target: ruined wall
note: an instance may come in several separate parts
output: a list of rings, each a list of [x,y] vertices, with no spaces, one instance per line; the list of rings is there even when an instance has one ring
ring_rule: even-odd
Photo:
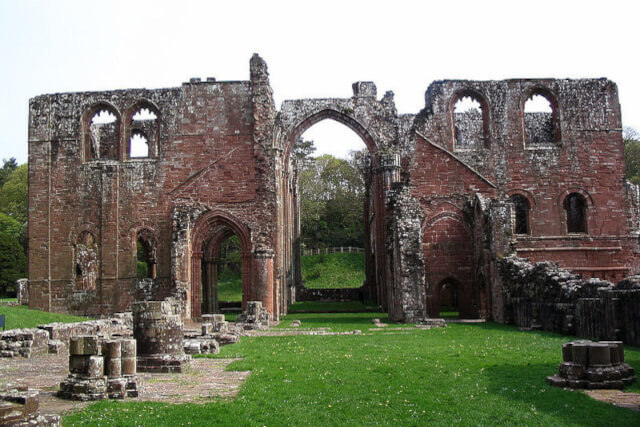
[[[615,84],[605,79],[589,80],[540,80],[473,81],[435,81],[426,92],[426,107],[414,120],[415,137],[405,140],[408,155],[403,161],[403,179],[412,187],[414,196],[419,199],[426,216],[424,232],[427,287],[432,290],[447,272],[464,286],[476,286],[480,267],[469,262],[464,254],[483,244],[481,235],[471,236],[473,221],[464,210],[475,193],[506,202],[514,193],[523,196],[529,201],[528,234],[511,236],[511,249],[533,260],[553,260],[572,270],[588,276],[618,279],[639,270],[637,238],[632,233],[635,227],[629,206],[624,176],[624,155],[621,137],[620,109]],[[578,193],[586,202],[586,233],[568,233],[566,211],[563,206],[564,199],[571,193]],[[541,94],[549,100],[553,113],[524,113],[524,103],[534,94]],[[483,109],[454,114],[454,103],[464,95],[477,101]],[[455,137],[482,133],[482,142],[460,146]],[[475,269],[472,280],[467,272]],[[438,307],[433,303],[432,312]]]
[[[266,181],[256,160],[252,95],[250,82],[217,82],[213,79],[193,79],[179,88],[154,90],[135,90],[45,95],[31,99],[30,106],[29,150],[29,208],[29,272],[32,308],[87,314],[109,313],[130,308],[136,288],[136,236],[140,230],[149,231],[156,243],[157,280],[166,294],[174,285],[172,274],[172,228],[171,213],[174,206],[196,204],[204,211],[218,209],[235,217],[256,235],[256,239],[269,244],[274,222],[257,195],[260,182]],[[88,117],[97,105],[108,107],[117,116],[120,137],[113,140],[116,159],[93,158],[88,151]],[[140,104],[151,107],[158,117],[159,126],[157,145],[148,158],[130,158],[125,150],[132,127],[131,116]],[[87,272],[95,271],[95,278],[87,281],[80,287],[77,282],[79,266]],[[91,234],[91,256],[82,257],[83,245],[81,233]],[[92,257],[95,267],[84,266]]]
[[[211,269],[220,237],[237,234],[242,244],[243,304],[259,300],[275,320],[295,298],[295,286],[299,284],[299,203],[296,186],[296,171],[289,156],[297,138],[316,122],[331,118],[349,127],[364,140],[371,155],[365,211],[367,290],[394,319],[407,321],[438,315],[440,286],[445,280],[456,285],[463,317],[491,317],[499,321],[508,318],[497,260],[510,252],[536,260],[552,260],[581,275],[615,279],[640,272],[639,254],[640,198],[637,187],[625,183],[620,114],[616,85],[606,79],[574,80],[437,81],[427,88],[425,108],[416,115],[398,115],[391,91],[378,98],[374,82],[355,82],[351,98],[286,100],[277,111],[265,62],[256,54],[251,58],[249,80],[222,82],[194,79],[178,88],[149,90],[143,89],[44,95],[30,100],[29,133],[29,278],[30,308],[95,315],[129,309],[137,293],[148,300],[177,296],[185,317],[197,317],[210,308]],[[151,277],[143,281],[136,277],[136,244],[143,239]],[[515,194],[527,200],[526,232],[515,233],[514,222],[522,212],[509,201]],[[553,112],[523,113],[526,101],[534,95],[546,98]],[[568,233],[568,220],[584,212],[585,230]],[[455,113],[456,101],[468,98],[480,107]],[[567,217],[566,199],[577,200],[572,216]],[[147,143],[143,156],[132,148],[142,139]]]
[[[622,281],[616,286],[610,282],[593,278],[586,280],[550,262],[541,262],[534,265],[523,259],[511,256],[499,260],[500,272],[504,296],[504,322],[527,328],[531,327],[554,332],[598,340],[622,340],[631,345],[640,345],[640,321],[637,317],[637,313],[640,308],[640,281],[636,275]]]

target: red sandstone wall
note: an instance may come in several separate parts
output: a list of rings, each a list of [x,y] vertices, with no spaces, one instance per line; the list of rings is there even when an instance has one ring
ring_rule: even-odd
[[[528,257],[533,261],[552,260],[585,275],[619,280],[622,276],[639,271],[637,240],[630,236],[630,222],[628,217],[624,173],[624,157],[617,89],[611,81],[601,80],[513,80],[497,82],[451,81],[435,82],[427,92],[427,108],[416,117],[416,143],[409,170],[414,197],[420,200],[426,215],[424,230],[427,286],[433,288],[441,278],[438,272],[448,270],[450,275],[466,277],[470,261],[465,261],[464,248],[442,253],[426,242],[444,235],[443,224],[450,224],[449,234],[458,235],[458,226],[452,223],[432,221],[442,210],[460,216],[469,198],[476,192],[506,200],[513,194],[522,194],[530,200],[530,235],[514,238],[514,246],[519,256]],[[556,98],[561,137],[557,144],[545,148],[524,146],[523,105],[531,89],[544,87]],[[477,95],[486,111],[487,124],[484,143],[474,149],[460,150],[454,144],[452,108],[456,95],[470,91]],[[588,233],[568,236],[563,199],[570,192],[580,192],[588,200],[587,219]],[[474,245],[482,245],[482,236],[468,237]],[[496,187],[488,185],[479,174]]]
[[[253,217],[256,184],[253,145],[253,123],[248,82],[187,84],[178,89],[152,91],[138,90],[41,96],[31,101],[30,147],[30,186],[29,190],[30,224],[29,276],[35,291],[31,304],[33,308],[92,314],[128,309],[134,297],[135,271],[135,235],[144,226],[157,236],[157,278],[170,288],[171,212],[174,201],[188,199],[210,207],[226,209],[252,228],[258,228]],[[93,103],[107,101],[121,113],[140,99],[149,100],[158,107],[161,125],[159,155],[155,158],[126,160],[121,150],[119,160],[83,160],[82,115]],[[77,290],[74,284],[74,245],[77,234],[86,229],[96,235],[99,252],[99,280],[95,290]],[[48,123],[48,117],[52,117],[55,123]]]

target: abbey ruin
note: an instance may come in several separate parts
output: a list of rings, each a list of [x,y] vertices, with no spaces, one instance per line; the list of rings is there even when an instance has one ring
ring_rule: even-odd
[[[90,315],[129,311],[135,300],[159,300],[172,295],[182,301],[184,318],[197,318],[217,311],[216,264],[221,241],[235,234],[241,243],[243,308],[248,301],[260,301],[274,320],[285,314],[301,286],[299,206],[296,167],[290,152],[301,134],[314,124],[328,118],[346,125],[362,138],[371,155],[366,167],[365,237],[366,281],[362,291],[389,313],[390,320],[410,322],[437,316],[441,300],[455,290],[462,317],[508,321],[518,310],[512,297],[505,294],[503,259],[511,254],[534,261],[553,261],[587,283],[592,278],[616,282],[640,272],[638,189],[626,182],[620,108],[616,85],[607,79],[518,79],[499,81],[448,80],[432,82],[425,94],[425,108],[416,114],[397,114],[392,91],[379,96],[374,82],[354,82],[352,96],[345,98],[288,100],[276,109],[265,62],[257,54],[251,58],[249,81],[192,80],[178,88],[139,89],[42,95],[30,100],[29,137],[29,307],[35,309]],[[141,281],[136,275],[136,250],[138,241],[144,245],[149,277]],[[527,105],[534,97],[548,102],[549,111],[528,112]],[[457,107],[462,99],[476,106],[465,111]],[[139,141],[144,141],[143,153],[132,150]]]

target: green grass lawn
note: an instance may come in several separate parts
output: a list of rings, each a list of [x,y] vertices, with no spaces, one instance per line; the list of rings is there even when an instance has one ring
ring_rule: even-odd
[[[6,329],[29,328],[33,328],[39,325],[55,322],[59,322],[68,323],[88,320],[86,317],[72,316],[64,314],[54,313],[28,309],[27,306],[0,306],[0,314],[6,314]]]
[[[365,265],[363,253],[334,253],[306,256],[302,256],[302,270],[304,286],[310,289],[321,288],[356,288],[361,287],[365,278]]]
[[[218,300],[228,302],[242,302],[242,281],[241,274],[232,272],[231,270],[228,270],[223,273],[221,273],[218,279]]]
[[[236,426],[329,425],[481,425],[556,426],[575,425],[600,426],[605,425],[640,426],[640,413],[595,401],[582,393],[547,386],[544,377],[555,373],[561,358],[561,344],[573,338],[542,332],[520,332],[514,327],[487,323],[483,324],[456,324],[440,329],[387,332],[383,329],[366,335],[266,337],[243,337],[240,343],[223,347],[218,357],[243,357],[242,361],[232,363],[229,369],[253,371],[234,400],[218,400],[202,405],[170,405],[162,403],[147,403],[104,401],[64,418],[65,425],[176,425],[232,425]],[[383,317],[378,313],[350,314],[298,314],[284,318],[283,326],[293,318],[302,320],[301,327],[329,326],[334,330],[360,329],[367,334],[373,317]],[[638,370],[640,366],[640,348],[626,348],[626,359]],[[637,383],[628,390],[639,392]]]

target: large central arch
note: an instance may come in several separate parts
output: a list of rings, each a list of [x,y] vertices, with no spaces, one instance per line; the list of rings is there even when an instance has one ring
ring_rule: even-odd
[[[289,158],[296,142],[303,133],[317,123],[327,119],[334,120],[346,126],[359,136],[366,146],[371,156],[371,165],[369,175],[364,179],[368,190],[364,209],[365,259],[366,280],[370,296],[386,309],[388,297],[386,288],[387,256],[384,249],[385,235],[385,216],[384,201],[385,181],[380,164],[379,146],[383,145],[370,122],[372,110],[379,110],[380,104],[373,98],[367,98],[365,108],[357,105],[356,98],[349,99],[304,100],[285,102],[279,117],[281,142],[276,142],[282,149],[280,193],[282,210],[278,216],[282,223],[280,239],[283,243],[278,262],[284,271],[282,276],[289,290],[301,285],[300,211],[296,185],[292,180],[292,163]],[[288,301],[281,301],[284,308],[296,299],[293,292],[281,292],[283,300],[289,294]]]

